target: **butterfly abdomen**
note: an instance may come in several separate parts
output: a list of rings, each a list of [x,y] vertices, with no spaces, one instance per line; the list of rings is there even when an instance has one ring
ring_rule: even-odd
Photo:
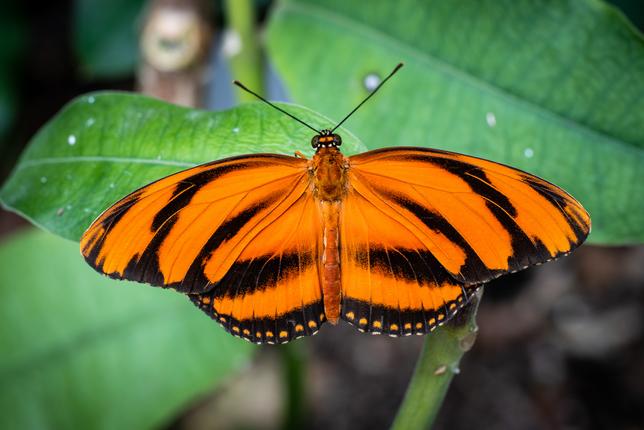
[[[339,214],[342,200],[346,194],[347,186],[346,170],[348,165],[346,159],[337,148],[319,148],[312,160],[314,194],[321,209],[323,224],[323,249],[321,255],[321,279],[324,307],[327,320],[333,324],[338,322],[340,314],[341,292],[341,273],[339,253]]]
[[[341,278],[339,252],[339,233],[338,223],[340,206],[340,202],[321,201],[320,205],[323,218],[323,248],[321,266],[322,264],[322,279],[321,281],[324,307],[327,320],[333,324],[337,323],[340,315],[341,291]]]

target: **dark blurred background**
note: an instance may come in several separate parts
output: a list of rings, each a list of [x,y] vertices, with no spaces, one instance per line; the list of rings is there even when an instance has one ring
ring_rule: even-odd
[[[478,318],[480,330],[476,344],[461,362],[461,372],[454,380],[434,428],[452,430],[478,428],[511,429],[644,429],[644,247],[612,247],[584,246],[569,257],[550,264],[505,277],[486,287]],[[140,87],[138,44],[129,47],[114,70],[91,69],[79,55],[78,15],[84,8],[71,1],[15,3],[2,6],[0,48],[2,62],[0,115],[0,183],[8,176],[18,156],[33,134],[67,102],[79,94],[98,89],[135,90]],[[301,352],[307,369],[308,424],[315,429],[372,429],[387,428],[403,396],[423,339],[392,339],[362,336],[344,324],[306,341]],[[280,353],[273,349],[262,349],[249,370],[179,416],[169,427],[180,429],[223,428],[275,428],[282,401],[273,392],[280,390],[279,371]],[[221,30],[225,25],[220,3],[213,3],[209,11],[213,41],[208,84],[230,82],[219,52]],[[644,27],[644,3],[640,0],[614,2],[641,31]],[[13,214],[0,209],[0,239],[16,229],[25,228],[29,223]],[[118,1],[131,21],[124,27],[136,30],[144,1]],[[224,90],[220,99],[217,94],[205,98],[205,107],[220,107],[234,103]],[[256,2],[259,25],[265,20],[272,2]]]

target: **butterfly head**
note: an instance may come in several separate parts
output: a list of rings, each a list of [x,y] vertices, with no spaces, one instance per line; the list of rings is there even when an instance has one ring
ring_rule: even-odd
[[[334,134],[331,130],[325,129],[320,131],[320,133],[312,138],[311,143],[312,147],[316,149],[321,148],[333,147],[335,148],[341,146],[342,142],[340,135]]]

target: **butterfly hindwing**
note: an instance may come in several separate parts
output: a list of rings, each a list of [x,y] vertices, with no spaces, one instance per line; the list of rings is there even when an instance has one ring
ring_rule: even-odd
[[[314,334],[325,320],[317,261],[320,243],[321,221],[315,201],[309,193],[303,193],[280,217],[264,227],[243,250],[233,265],[213,289],[205,293],[192,296],[192,300],[231,332],[254,342],[283,343],[294,338]]]
[[[321,230],[319,218],[311,193],[306,161],[298,158],[276,155],[254,155],[233,158],[210,163],[177,173],[137,190],[108,209],[90,227],[81,238],[81,250],[87,262],[97,270],[117,279],[127,279],[175,289],[188,294],[193,302],[233,334],[257,342],[284,342],[296,337],[315,332],[324,319],[317,266]]]
[[[511,167],[465,155],[429,149],[400,147],[377,150],[350,157],[349,179],[351,190],[378,207],[382,217],[393,218],[416,238],[425,252],[429,252],[453,279],[464,285],[474,285],[483,283],[509,272],[520,270],[528,266],[542,263],[568,253],[584,241],[590,229],[590,219],[583,207],[563,190],[537,177]]]
[[[364,196],[350,189],[344,203],[341,221],[342,250],[341,254],[343,299],[341,317],[362,331],[376,334],[382,333],[394,336],[427,333],[453,316],[455,312],[468,302],[476,287],[462,285],[449,274],[408,227],[405,218],[387,211],[382,202],[369,195]]]

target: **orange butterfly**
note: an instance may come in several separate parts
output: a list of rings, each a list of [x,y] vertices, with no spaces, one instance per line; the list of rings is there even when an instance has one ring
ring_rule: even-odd
[[[339,150],[342,138],[333,132],[403,65],[398,65],[365,100],[332,130],[317,131],[311,142],[317,153],[310,159],[273,154],[243,155],[205,164],[165,177],[128,195],[101,214],[81,237],[81,251],[87,262],[98,271],[113,277],[173,288],[188,295],[194,304],[220,323],[228,332],[256,343],[284,343],[292,339],[316,333],[325,320],[335,324],[341,318],[367,333],[397,335],[425,334],[452,317],[480,285],[499,276],[566,255],[583,242],[590,231],[590,218],[581,205],[565,191],[535,176],[508,166],[465,155],[432,149],[408,147],[385,148],[345,158]],[[310,128],[304,123],[236,82],[240,86]]]

